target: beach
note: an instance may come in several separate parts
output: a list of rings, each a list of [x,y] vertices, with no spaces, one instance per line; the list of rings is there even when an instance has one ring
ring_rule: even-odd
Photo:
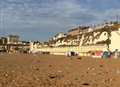
[[[120,59],[101,59],[86,57],[77,57],[79,56],[74,57],[58,56],[54,55],[50,55],[30,54],[0,54],[0,87],[119,87],[120,83]]]

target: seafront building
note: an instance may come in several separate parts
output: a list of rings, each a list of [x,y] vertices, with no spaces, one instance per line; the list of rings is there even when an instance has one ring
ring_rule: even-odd
[[[30,47],[30,42],[24,41],[20,41],[20,37],[17,35],[9,35],[6,37],[1,37],[0,40],[0,52],[14,53],[19,52],[25,52],[29,51]]]
[[[20,37],[17,35],[10,35],[8,36],[7,37],[7,44],[18,44],[20,40]]]
[[[36,46],[34,49],[31,50],[38,51],[48,51],[52,54],[64,54],[68,51],[74,51],[79,53],[79,54],[91,51],[99,50],[103,51],[107,50],[114,51],[116,49],[120,50],[120,46],[119,43],[120,45],[119,39],[120,41],[120,23],[116,22],[110,22],[108,23],[107,23],[97,26],[92,27],[88,26],[80,26],[76,28],[72,29],[67,32],[65,36],[57,38],[56,37],[58,36],[53,37],[55,39],[50,39],[49,41],[49,45],[47,47],[41,46],[39,49],[37,45]],[[32,43],[31,47],[35,46]],[[57,34],[58,35],[59,37],[59,34]]]

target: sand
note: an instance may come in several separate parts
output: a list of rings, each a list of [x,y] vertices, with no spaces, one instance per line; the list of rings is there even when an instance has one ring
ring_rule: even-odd
[[[71,57],[59,56],[49,55],[21,54],[0,54],[0,87],[119,87],[120,85],[120,59],[96,59],[85,57]]]

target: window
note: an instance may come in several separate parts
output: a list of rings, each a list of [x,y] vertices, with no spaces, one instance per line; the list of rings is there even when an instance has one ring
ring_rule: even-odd
[[[108,35],[106,34],[108,33],[104,33],[104,36]]]

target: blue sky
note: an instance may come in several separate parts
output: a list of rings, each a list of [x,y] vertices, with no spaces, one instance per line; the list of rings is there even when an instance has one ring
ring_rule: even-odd
[[[120,15],[120,4],[119,6],[120,0],[0,0],[0,36],[11,34],[16,34],[20,35],[22,39],[27,40],[39,40],[43,41],[47,40],[55,34],[59,32],[66,32],[70,29],[74,27],[76,27],[83,24],[85,25],[95,23],[101,23],[105,21],[114,20],[116,15]]]

